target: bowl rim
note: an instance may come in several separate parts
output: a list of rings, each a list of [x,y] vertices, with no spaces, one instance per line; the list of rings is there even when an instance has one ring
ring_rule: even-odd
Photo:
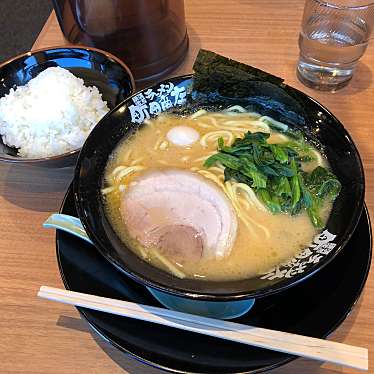
[[[74,197],[78,215],[82,222],[84,228],[97,249],[115,268],[122,272],[127,276],[144,286],[153,288],[160,291],[174,295],[198,300],[215,301],[230,301],[252,298],[259,298],[275,294],[297,285],[301,282],[307,279],[329,264],[341,251],[349,241],[353,234],[356,228],[363,211],[365,192],[365,173],[361,157],[357,147],[348,131],[335,115],[321,103],[307,94],[291,86],[284,84],[283,89],[293,91],[324,110],[334,121],[334,125],[339,127],[350,146],[355,152],[355,157],[359,167],[359,172],[362,177],[360,193],[360,200],[355,205],[354,213],[346,229],[344,236],[340,236],[341,240],[332,253],[326,256],[324,260],[319,262],[315,268],[306,271],[291,278],[281,280],[273,284],[251,291],[246,291],[240,290],[232,292],[218,293],[209,293],[208,291],[200,290],[191,292],[179,287],[177,288],[164,284],[156,280],[152,280],[148,275],[124,266],[113,258],[102,251],[101,244],[102,240],[98,239],[96,234],[92,231],[86,221],[86,217],[79,203],[79,189],[78,187],[82,153],[78,158],[74,174],[73,185]],[[148,89],[172,80],[192,80],[195,74],[191,73],[167,78],[141,89],[129,96],[104,116],[100,122],[117,110],[128,103],[135,95]]]
[[[80,49],[92,52],[96,52],[103,55],[109,59],[114,61],[124,69],[128,74],[130,79],[131,85],[131,91],[128,97],[131,97],[136,91],[136,87],[134,78],[132,73],[128,66],[120,59],[112,54],[104,50],[88,46],[77,45],[72,44],[52,46],[40,48],[19,54],[1,63],[0,64],[0,69],[14,62],[15,61],[28,56],[29,58],[35,54],[52,50],[73,49]],[[82,147],[57,155],[40,158],[25,158],[21,157],[7,158],[0,155],[0,162],[15,164],[26,164],[30,163],[35,164],[40,164],[45,162],[54,161],[60,160],[61,158],[70,157],[75,155],[79,153]]]

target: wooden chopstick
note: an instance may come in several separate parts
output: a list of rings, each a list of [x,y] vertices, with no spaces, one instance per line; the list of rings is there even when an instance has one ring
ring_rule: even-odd
[[[86,294],[60,289],[41,286],[37,296],[51,300],[113,314],[155,323],[171,327],[185,330],[245,344],[300,356],[311,359],[328,362],[363,370],[368,370],[368,352],[366,348],[357,347],[335,342],[278,331],[261,328],[184,313],[140,304]]]

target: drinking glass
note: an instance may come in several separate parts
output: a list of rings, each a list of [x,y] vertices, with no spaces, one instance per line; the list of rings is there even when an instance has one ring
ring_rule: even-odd
[[[306,0],[299,39],[300,54],[297,69],[297,75],[304,84],[315,89],[334,91],[346,85],[352,77],[355,68],[359,60],[366,50],[373,27],[374,19],[374,2],[355,0],[334,0],[330,1],[314,0]]]

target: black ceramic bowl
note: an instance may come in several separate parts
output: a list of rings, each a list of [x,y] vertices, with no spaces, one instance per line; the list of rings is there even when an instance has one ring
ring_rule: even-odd
[[[48,67],[61,67],[70,71],[76,76],[83,79],[86,85],[98,87],[104,101],[107,101],[108,108],[113,108],[134,92],[135,85],[131,72],[123,62],[109,53],[93,48],[68,46],[59,48],[49,48],[28,52],[7,61],[0,65],[0,97],[4,96],[13,88],[27,84],[33,78]],[[5,162],[34,165],[46,167],[62,167],[74,165],[80,148],[57,156],[34,159],[17,156],[17,149],[4,145],[0,136],[0,162]]]
[[[288,86],[277,87],[267,83],[253,82],[253,96],[245,99],[229,99],[215,96],[196,99],[192,98],[188,105],[183,97],[185,91],[189,99],[193,75],[170,79],[160,84],[170,88],[170,83],[178,88],[166,96],[152,99],[160,102],[168,100],[174,105],[181,104],[180,110],[192,111],[201,106],[216,108],[239,104],[283,122],[295,128],[302,128],[311,141],[319,140],[334,172],[342,184],[342,191],[334,203],[332,212],[324,230],[314,241],[312,245],[288,263],[277,267],[270,272],[253,278],[236,281],[215,282],[176,278],[168,273],[154,267],[137,256],[120,240],[111,226],[105,214],[100,190],[102,186],[102,178],[108,158],[118,143],[142,125],[143,121],[157,105],[146,99],[145,90],[139,92],[126,100],[102,119],[89,136],[79,156],[74,177],[74,193],[78,214],[89,236],[103,256],[116,267],[140,283],[171,294],[205,300],[235,300],[260,297],[278,292],[296,284],[315,273],[333,259],[345,245],[354,231],[362,210],[364,198],[364,175],[361,161],[357,150],[351,138],[340,122],[325,108],[317,102],[303,93]],[[159,92],[160,85],[150,88],[155,92]]]

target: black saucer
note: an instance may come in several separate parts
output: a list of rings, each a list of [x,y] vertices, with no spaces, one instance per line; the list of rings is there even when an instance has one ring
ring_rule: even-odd
[[[371,228],[366,206],[359,223],[352,238],[339,255],[328,265],[316,274],[300,284],[273,296],[257,299],[254,307],[250,312],[234,321],[246,324],[321,338],[328,335],[341,324],[359,297],[366,281],[370,265],[372,245]],[[89,310],[82,308],[77,308],[95,331],[115,346],[147,364],[175,372],[226,373],[260,372],[282,365],[296,358],[290,355],[252,347],[149,323]],[[125,276],[108,262],[89,244],[65,232],[57,231],[56,238],[57,254],[60,271],[66,288],[76,291],[152,305],[161,306],[149,293],[145,288]],[[61,209],[62,213],[76,215],[72,191],[69,188]]]

